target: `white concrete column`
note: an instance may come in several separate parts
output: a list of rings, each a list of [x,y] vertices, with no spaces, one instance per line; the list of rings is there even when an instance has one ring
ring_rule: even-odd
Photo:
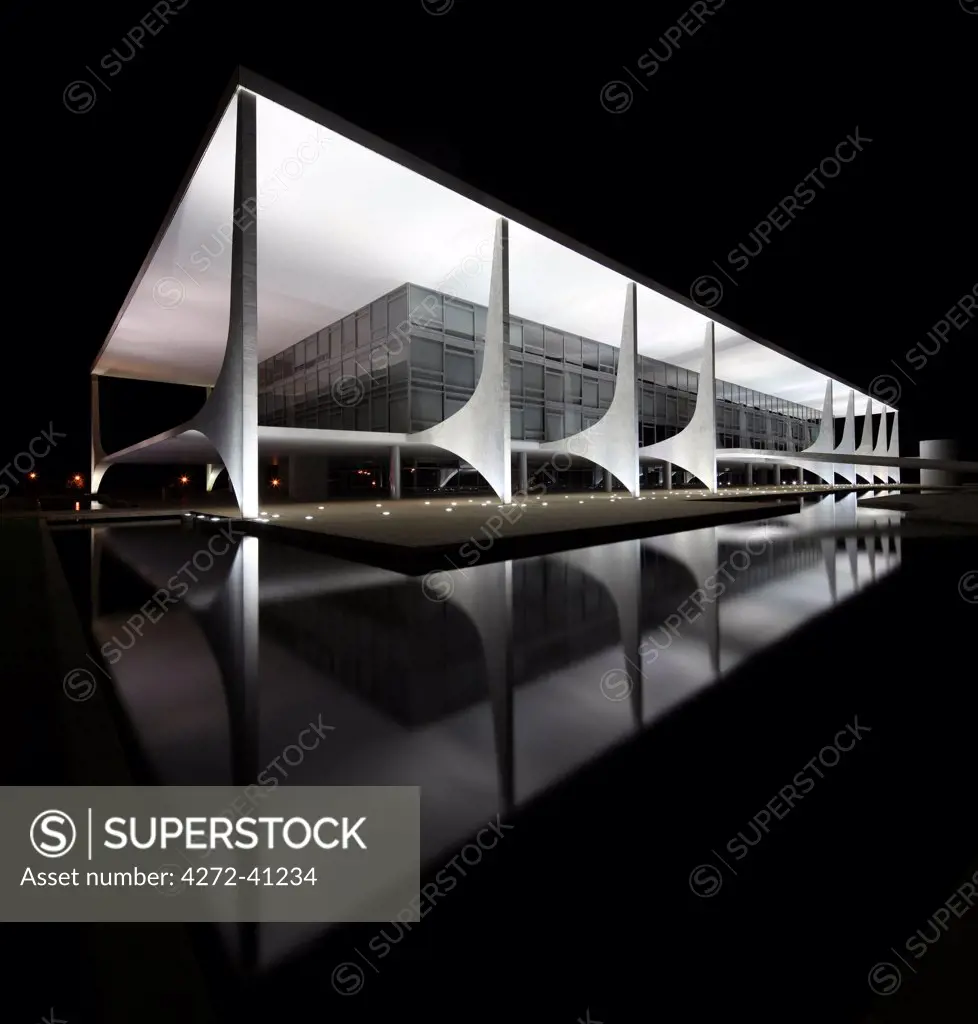
[[[519,477],[519,492],[525,496],[528,490],[528,474],[527,453],[524,451],[518,453]]]
[[[663,481],[664,489],[668,490],[672,490],[672,482],[673,466],[671,462],[663,462]]]
[[[623,322],[614,394],[609,408],[597,423],[561,440],[541,443],[541,450],[560,452],[569,455],[583,456],[619,480],[629,493],[637,497],[639,493],[638,399],[637,378],[638,351],[637,332],[637,286],[631,282],[626,286]]]
[[[226,466],[242,518],[256,518],[259,510],[257,410],[257,151],[256,96],[240,88],[237,94],[235,167],[229,331],[224,359],[215,385],[204,407],[190,424],[209,438]]]
[[[509,266],[508,221],[499,217],[495,230],[482,371],[472,396],[464,406],[439,424],[410,436],[413,442],[433,444],[459,457],[479,472],[504,504],[512,501],[509,323]]]
[[[101,446],[100,431],[100,412],[99,379],[97,375],[91,375],[91,451],[89,489],[90,494],[95,495],[97,492],[108,466],[101,464],[105,454]]]
[[[611,493],[613,489],[614,479],[613,475],[606,469],[604,471],[604,476],[603,480],[605,492]]]
[[[641,456],[655,458],[675,463],[692,476],[696,476],[712,493],[717,490],[715,411],[716,407],[715,384],[715,324],[711,321],[706,328],[695,409],[689,423],[673,436],[640,449]]]
[[[781,463],[775,463],[774,468],[774,482],[775,486],[781,486]]]

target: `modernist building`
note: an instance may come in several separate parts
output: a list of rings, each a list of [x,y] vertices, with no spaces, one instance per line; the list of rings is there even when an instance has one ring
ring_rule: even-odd
[[[209,486],[226,467],[241,515],[257,517],[263,463],[289,466],[290,480],[308,492],[320,487],[323,460],[353,457],[389,461],[392,497],[399,497],[404,460],[446,466],[444,480],[461,468],[475,472],[504,503],[525,486],[530,465],[584,471],[637,495],[641,486],[671,481],[673,467],[714,491],[720,466],[768,465],[776,480],[783,465],[833,484],[898,480],[901,467],[945,469],[935,461],[900,457],[897,413],[753,336],[713,311],[666,295],[655,285],[292,94],[240,69],[93,366],[92,491],[115,463],[207,463]],[[197,385],[208,390],[203,410],[190,420],[119,452],[104,453],[99,436],[98,380],[105,375]],[[856,402],[864,422],[857,439]]]
[[[462,408],[470,399],[481,374],[487,307],[407,283],[264,361],[258,365],[258,423],[264,426],[415,432],[435,426]],[[611,405],[618,368],[619,348],[513,315],[509,316],[510,436],[514,441],[559,441],[596,424]],[[734,384],[716,380],[716,447],[794,452],[809,446],[817,435],[820,411]],[[641,355],[636,369],[641,395],[636,429],[641,447],[674,436],[690,422],[698,393],[699,373]]]

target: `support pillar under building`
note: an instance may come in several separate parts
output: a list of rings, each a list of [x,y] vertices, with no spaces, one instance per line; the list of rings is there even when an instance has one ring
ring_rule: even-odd
[[[775,486],[781,486],[781,463],[776,463],[774,467],[774,482]]]
[[[754,481],[754,476],[753,472],[754,468],[753,463],[747,463],[747,486],[752,488]]]
[[[227,469],[241,517],[256,518],[259,508],[258,456],[257,333],[257,217],[234,218],[231,246],[230,312],[227,345],[218,378],[204,406],[189,425],[204,434],[214,446]],[[257,167],[256,95],[240,89],[237,95],[234,194],[234,210],[242,209],[258,192]]]
[[[518,452],[518,459],[519,481],[519,493],[525,496],[528,490],[528,475],[527,452]]]
[[[390,450],[389,478],[390,499],[401,499],[401,450],[399,445],[393,445]]]
[[[666,490],[672,490],[672,481],[673,467],[671,462],[665,462],[663,465],[663,485]]]
[[[604,489],[606,493],[611,493],[613,489],[614,479],[613,475],[605,468],[604,475]]]

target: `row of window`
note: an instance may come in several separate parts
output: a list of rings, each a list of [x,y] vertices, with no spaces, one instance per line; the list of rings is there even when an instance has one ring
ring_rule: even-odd
[[[462,393],[471,393],[480,373],[486,309],[408,283],[259,364],[259,392],[273,395],[262,416],[280,418],[284,410],[312,395],[329,400],[330,392],[361,394],[383,392],[389,381],[426,383],[458,394],[449,399],[453,406]],[[613,395],[619,350],[615,347],[515,317],[510,321],[511,387],[515,407],[521,398],[605,410]],[[729,419],[718,402],[718,426],[733,434],[786,436],[787,427],[768,413],[792,419],[791,437],[807,434],[804,422],[818,417],[816,411],[718,379],[716,383],[716,399],[748,409],[748,423],[741,423],[739,410],[731,410]],[[691,413],[682,394],[696,394],[699,374],[643,356],[637,370],[644,392],[674,389],[681,394],[675,417],[669,409],[647,411],[643,398],[643,418],[653,415],[672,424],[684,425]]]

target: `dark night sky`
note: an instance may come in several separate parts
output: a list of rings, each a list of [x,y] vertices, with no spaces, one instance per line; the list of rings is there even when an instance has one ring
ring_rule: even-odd
[[[420,3],[248,5],[227,0],[172,0],[185,6],[108,83],[88,113],[72,113],[63,102],[64,89],[110,52],[152,6],[151,2],[48,8],[21,3],[2,14],[6,40],[8,269],[3,444],[10,457],[51,422],[68,436],[58,447],[59,468],[88,470],[88,369],[150,245],[236,64],[242,63],[683,295],[855,128],[872,142],[727,289],[716,311],[866,391],[876,376],[889,373],[902,380],[901,437],[971,436],[961,451],[974,453],[972,350],[978,337],[978,319],[950,333],[948,343],[917,372],[903,356],[978,280],[973,58],[978,54],[978,13],[972,0],[942,0],[926,5],[823,3],[817,5],[709,0],[713,13],[647,78],[649,46],[665,54],[662,38],[689,4],[509,4],[460,0],[438,17]],[[174,402],[149,386],[108,400],[102,416],[108,448],[178,423]],[[601,107],[602,86],[615,78],[630,82],[635,100],[627,111],[612,114]],[[913,382],[901,377],[892,361],[911,371]],[[121,430],[123,402],[132,428]]]

